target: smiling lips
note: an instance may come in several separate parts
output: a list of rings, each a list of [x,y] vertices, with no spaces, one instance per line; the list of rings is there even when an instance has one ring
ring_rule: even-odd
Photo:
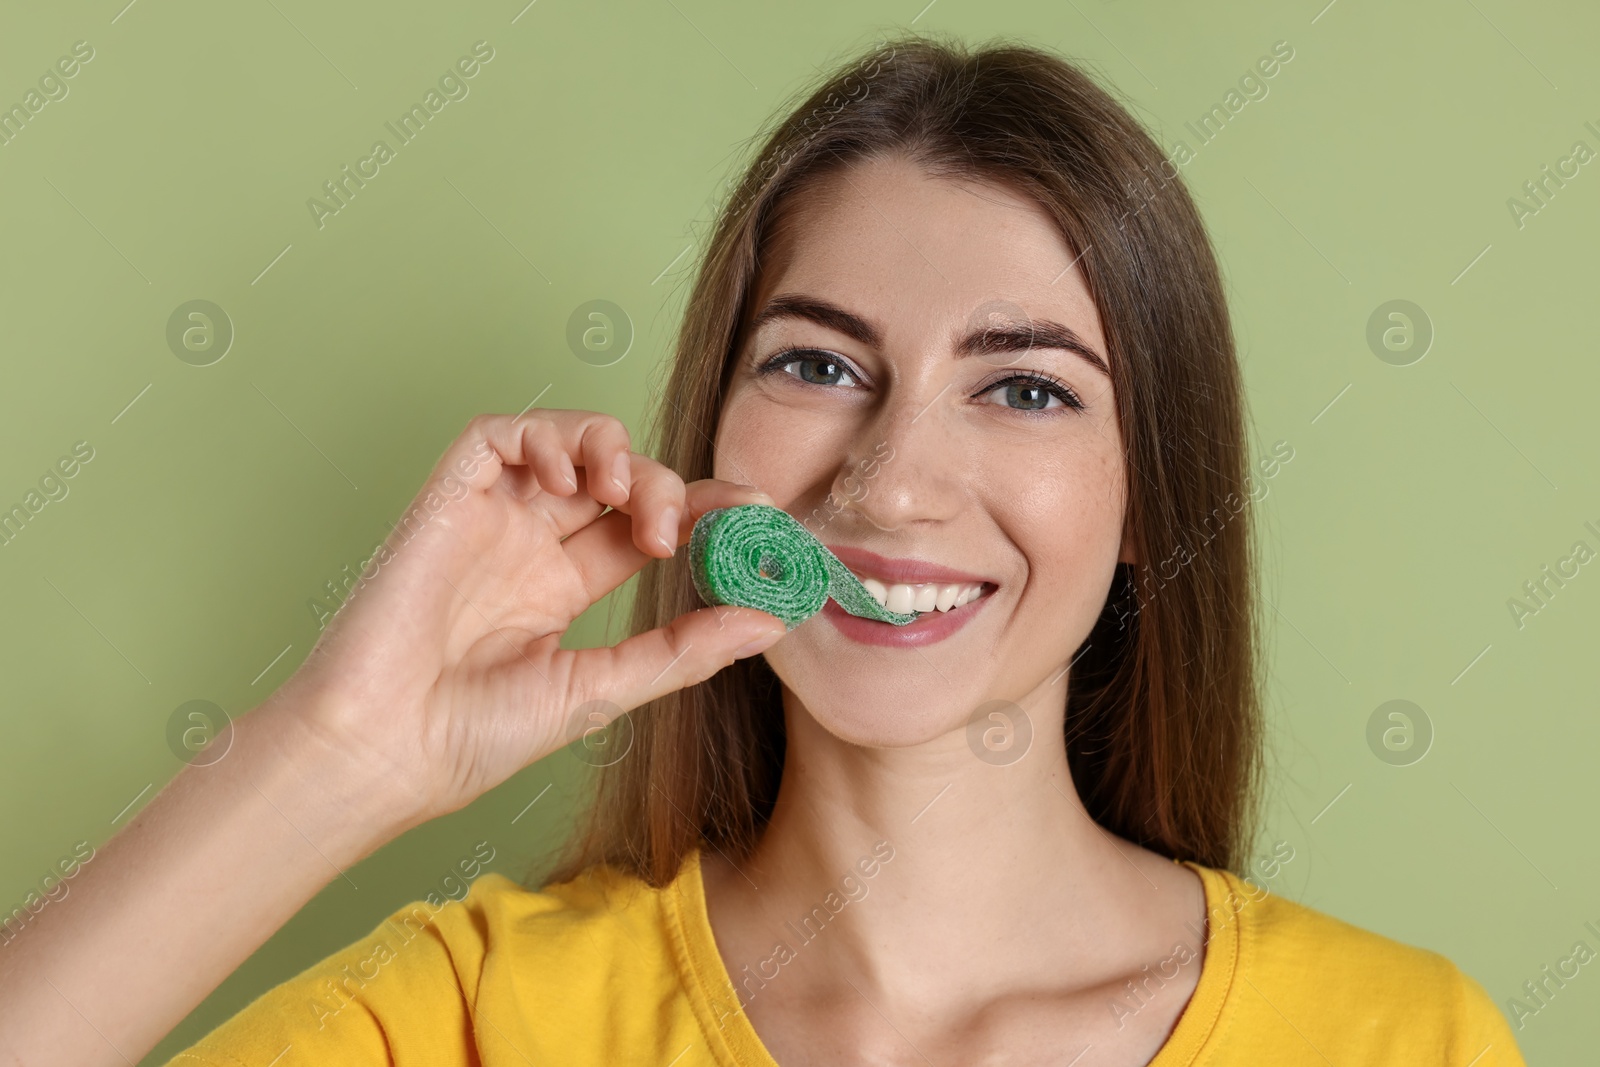
[[[902,613],[915,611],[921,613],[936,611],[944,612],[962,606],[981,595],[982,583],[946,584],[929,583],[909,584],[899,583],[887,584],[872,578],[862,578],[863,587],[887,610]]]
[[[904,649],[929,646],[949,638],[982,611],[999,584],[982,576],[912,559],[894,559],[859,549],[828,546],[838,558],[863,584],[873,596],[891,610],[920,612],[912,622],[900,626],[850,615],[831,598],[824,603],[821,614],[842,637],[862,645]]]
[[[888,610],[896,612],[946,612],[969,603],[995,588],[995,584],[979,576],[912,559],[889,558],[865,550],[839,546],[827,546],[859,579],[870,595]]]

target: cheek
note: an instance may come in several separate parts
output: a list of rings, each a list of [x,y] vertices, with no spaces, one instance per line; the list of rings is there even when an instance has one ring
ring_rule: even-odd
[[[1097,612],[1109,588],[1121,549],[1125,510],[1124,466],[1114,447],[1095,434],[1093,444],[1061,442],[1042,460],[1036,451],[1033,461],[986,464],[989,504],[1008,535],[1027,560],[1028,573],[1024,596],[1038,591],[1040,605],[1048,604],[1054,612],[1068,607],[1072,613]]]
[[[1120,526],[1124,509],[1125,485],[1124,465],[1113,433],[1110,440],[1086,426],[1075,432],[1048,439],[984,450],[974,472],[997,506],[1031,527],[1043,527],[1046,536],[1068,543],[1077,543],[1103,525]]]
[[[755,485],[782,501],[775,479],[781,477],[783,465],[776,460],[782,452],[779,429],[765,409],[770,405],[747,390],[735,391],[725,402],[717,432],[713,476],[722,480]]]
[[[783,405],[753,388],[733,390],[724,406],[717,433],[713,476],[724,480],[754,484],[784,507],[815,494],[818,486],[830,485],[848,448],[848,428],[843,421]]]

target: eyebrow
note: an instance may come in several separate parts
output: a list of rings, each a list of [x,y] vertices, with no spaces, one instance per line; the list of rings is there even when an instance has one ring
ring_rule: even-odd
[[[1036,348],[1060,349],[1074,353],[1109,377],[1109,368],[1103,357],[1068,326],[1050,319],[1026,319],[979,328],[959,340],[956,347],[958,357],[1004,352],[1024,352]],[[871,348],[882,348],[883,332],[866,319],[822,299],[800,295],[782,295],[772,298],[751,322],[752,333],[770,321],[787,318],[803,319],[837,331]]]

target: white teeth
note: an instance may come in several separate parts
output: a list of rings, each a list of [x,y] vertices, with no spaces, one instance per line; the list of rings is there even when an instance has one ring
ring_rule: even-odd
[[[886,604],[887,609],[892,612],[904,613],[912,611],[916,593],[913,586],[900,584],[895,584],[888,587],[888,594]]]
[[[982,592],[982,583],[952,583],[888,584],[873,578],[862,578],[863,587],[877,602],[888,610],[900,613],[946,611],[962,606],[978,598]]]

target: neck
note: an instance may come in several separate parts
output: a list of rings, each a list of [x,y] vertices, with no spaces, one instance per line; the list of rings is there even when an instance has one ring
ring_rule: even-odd
[[[775,938],[796,950],[795,986],[831,986],[844,974],[863,989],[932,1002],[970,998],[972,990],[1059,979],[1077,958],[1087,981],[1126,962],[1130,944],[1153,958],[1171,950],[1170,929],[1155,918],[1173,912],[1174,893],[1198,893],[1197,879],[1160,856],[1113,837],[1092,821],[1074,786],[1062,739],[1062,688],[1058,683],[1019,701],[1033,727],[1031,744],[1020,758],[979,758],[964,728],[917,745],[892,750],[844,743],[822,728],[792,693],[784,692],[787,750],[783,780],[771,819],[755,851],[733,871],[720,864],[718,900],[741,900],[723,913],[718,933],[770,953]]]

